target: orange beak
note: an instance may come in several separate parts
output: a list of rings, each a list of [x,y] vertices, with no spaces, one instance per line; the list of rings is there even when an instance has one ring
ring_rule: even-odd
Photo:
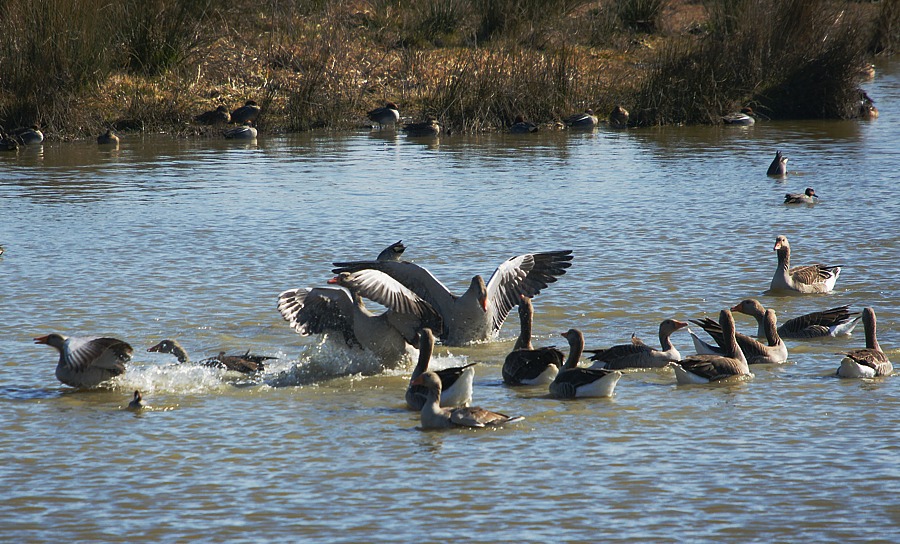
[[[328,280],[327,281],[328,284],[337,284],[339,281],[337,276],[334,277]]]
[[[44,335],[46,336],[42,336],[34,338],[34,343],[37,344],[47,344],[47,341],[49,337],[49,335]]]

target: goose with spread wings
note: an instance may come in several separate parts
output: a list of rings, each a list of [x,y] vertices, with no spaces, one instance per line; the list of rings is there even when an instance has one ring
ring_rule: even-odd
[[[480,275],[474,276],[466,292],[461,295],[455,295],[426,269],[412,262],[364,261],[334,263],[336,274],[348,272],[353,274],[361,295],[387,307],[404,308],[414,300],[407,297],[410,291],[431,305],[444,322],[439,336],[445,345],[457,346],[492,339],[497,335],[512,308],[518,304],[521,296],[533,297],[564,274],[571,265],[572,250],[524,254],[509,258],[496,269],[487,284]]]

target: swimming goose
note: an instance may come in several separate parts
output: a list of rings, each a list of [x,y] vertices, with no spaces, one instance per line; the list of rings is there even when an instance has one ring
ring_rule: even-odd
[[[196,122],[208,125],[227,124],[231,122],[231,115],[229,112],[227,107],[223,105],[219,105],[215,110],[206,111],[198,115],[194,119]]]
[[[116,338],[100,337],[66,337],[57,333],[34,338],[35,344],[44,344],[54,347],[60,354],[55,374],[59,381],[69,386],[91,388],[125,372],[125,364],[131,360],[133,349],[129,344]]]
[[[412,262],[359,261],[335,263],[334,273],[352,272],[362,295],[387,307],[404,306],[407,293],[413,293],[430,304],[443,320],[440,337],[445,345],[457,346],[491,339],[497,335],[510,311],[520,301],[520,294],[531,298],[565,273],[572,260],[571,249],[562,251],[526,254],[510,258],[496,269],[486,285],[480,274],[473,277],[467,291],[461,296],[454,295],[426,269]],[[404,287],[402,292],[395,287]]]
[[[44,139],[44,136],[37,124],[26,127],[15,128],[10,135],[17,140],[21,144],[26,146],[33,145],[37,145],[42,143]]]
[[[722,117],[723,123],[731,125],[746,126],[755,125],[755,120],[752,108],[748,107],[743,107],[740,112],[728,114]]]
[[[441,406],[449,407],[468,406],[471,402],[472,397],[475,362],[459,367],[454,367],[433,371],[440,380],[443,393],[440,402]],[[411,384],[420,376],[429,371],[428,366],[432,356],[434,344],[434,336],[431,330],[424,327],[420,332],[419,351],[419,356],[417,364],[411,375],[410,382],[405,394],[405,399],[409,408],[413,410],[421,410],[427,400],[427,391],[425,387]]]
[[[121,142],[119,138],[111,129],[107,129],[107,131],[97,137],[97,143],[100,145],[117,145]]]
[[[593,129],[599,122],[592,109],[588,108],[582,113],[573,114],[565,120],[565,124],[570,128],[575,129],[584,129],[586,130]]]
[[[565,364],[549,387],[550,395],[555,398],[566,399],[589,397],[609,397],[613,396],[616,384],[623,375],[621,371],[592,368],[583,368],[577,366],[583,352],[584,344],[583,334],[578,329],[571,329],[561,335],[568,340],[570,350]]]
[[[226,355],[224,351],[220,352],[218,356],[211,357],[197,362],[203,366],[218,367],[247,374],[264,371],[264,361],[273,359],[277,357],[251,355],[249,349],[244,355]],[[164,353],[174,355],[181,364],[190,362],[188,355],[182,346],[176,340],[166,339],[147,349],[148,352]]]
[[[857,349],[844,353],[845,357],[842,361],[836,375],[845,378],[867,378],[892,375],[893,369],[892,365],[885,353],[881,349],[876,336],[876,316],[873,308],[868,307],[863,310],[862,318],[866,339],[866,349]]]
[[[785,194],[784,203],[787,204],[799,204],[803,203],[808,204],[815,204],[819,197],[816,194],[813,188],[809,187],[805,189],[804,193],[789,193]]]
[[[823,311],[812,312],[789,320],[785,322],[777,328],[778,335],[782,338],[797,339],[850,335],[861,317],[858,312],[850,312],[848,304]],[[757,320],[758,326],[757,337],[765,337],[764,315],[766,310],[760,302],[754,299],[746,299],[731,308],[732,312],[739,312],[753,317]]]
[[[767,171],[767,176],[772,176],[777,177],[786,175],[786,165],[788,161],[788,158],[783,156],[782,151],[776,151],[776,154]]]
[[[669,363],[675,372],[676,380],[679,385],[708,383],[736,376],[752,376],[746,359],[735,337],[735,325],[731,312],[726,309],[720,312],[719,321],[724,337],[727,341],[724,355],[712,355],[700,354],[687,357],[677,362]]]
[[[380,315],[374,315],[364,306],[355,278],[348,272],[331,279],[327,283],[341,286],[307,289],[293,289],[282,292],[278,298],[278,310],[295,331],[302,336],[333,333],[340,336],[348,348],[357,348],[375,354],[385,366],[394,366],[406,360],[409,347],[416,346],[418,330],[424,326],[440,326],[440,318],[427,302],[398,284],[392,288],[404,294],[399,305],[385,305],[389,309]]]
[[[519,308],[520,334],[511,352],[506,356],[502,369],[503,382],[508,385],[546,385],[553,381],[563,364],[564,354],[553,346],[535,349],[532,344],[531,339],[533,320],[533,306],[530,298],[523,295],[520,299]]]
[[[435,137],[439,135],[441,131],[441,127],[438,122],[434,117],[428,117],[426,121],[406,124],[402,129],[409,137]]]
[[[804,293],[826,293],[832,290],[841,271],[841,266],[828,266],[819,264],[790,268],[790,246],[785,236],[778,235],[773,249],[777,251],[778,265],[770,286],[770,290],[786,290]]]
[[[249,120],[240,126],[228,129],[223,132],[226,139],[231,139],[252,140],[257,138],[258,132],[256,128],[252,127]]]
[[[368,119],[378,124],[380,129],[385,125],[394,125],[399,121],[400,117],[399,109],[395,103],[391,102],[386,102],[384,106],[373,109],[367,112]]]
[[[521,416],[512,417],[477,407],[465,407],[453,408],[441,407],[441,380],[435,373],[430,371],[422,374],[411,382],[411,386],[421,386],[426,388],[426,401],[421,410],[420,421],[423,429],[440,429],[458,427],[467,427],[480,428],[488,426],[498,426],[523,420]]]
[[[596,361],[590,368],[602,368],[610,370],[630,368],[653,368],[664,367],[670,362],[681,360],[681,355],[672,343],[670,338],[671,334],[678,330],[688,326],[687,322],[671,319],[665,319],[659,326],[659,337],[661,349],[657,350],[645,344],[633,335],[631,344],[616,345],[606,349],[594,350],[585,350],[589,353],[593,353],[589,360]]]
[[[241,124],[256,121],[262,108],[253,100],[247,100],[244,105],[231,112],[230,119],[230,123]]]
[[[616,105],[610,114],[609,119],[609,125],[613,128],[626,128],[628,125],[630,115],[628,111],[620,105]]]
[[[131,410],[141,410],[147,406],[143,403],[142,395],[139,390],[135,390],[133,394],[133,399],[129,402],[128,409]]]
[[[520,114],[515,117],[513,124],[509,128],[509,132],[513,134],[525,134],[537,132],[539,127],[534,123],[525,120],[523,115]]]
[[[776,326],[776,316],[774,310],[768,308],[764,313],[763,321],[764,335],[768,341],[766,345],[751,337],[740,333],[735,333],[735,337],[741,350],[749,364],[777,364],[786,362],[788,355],[788,349],[778,333]],[[715,341],[719,345],[713,346],[702,341],[691,331],[691,335],[698,354],[710,354],[721,355],[725,354],[724,344],[725,340],[723,331],[720,324],[708,318],[701,320],[690,320],[705,330]]]
[[[375,260],[382,261],[393,261],[400,262],[406,247],[400,240],[381,251]]]

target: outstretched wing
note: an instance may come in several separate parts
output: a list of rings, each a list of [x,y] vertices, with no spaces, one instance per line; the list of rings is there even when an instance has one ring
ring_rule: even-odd
[[[342,334],[348,346],[360,345],[353,331],[353,303],[348,292],[342,288],[334,288],[326,287],[309,289],[304,288],[287,290],[279,294],[277,307],[282,316],[296,332],[303,336],[333,332]]]
[[[573,258],[571,250],[526,254],[512,257],[499,266],[494,272],[487,284],[488,301],[492,319],[493,330],[499,330],[512,308],[518,304],[521,296],[532,298],[551,283],[556,282],[559,276],[564,275]]]
[[[82,372],[91,366],[102,368],[112,371],[116,375],[125,373],[125,363],[129,361],[133,353],[133,348],[127,343],[119,339],[106,337],[94,338],[73,338],[68,338],[63,353],[63,361],[65,365],[75,371]]]
[[[453,294],[425,268],[407,261],[356,261],[352,262],[336,262],[332,271],[336,274],[347,272],[351,273],[358,283],[360,295],[397,311],[406,311],[413,302],[410,292],[428,303],[438,312],[442,314],[449,310],[455,298]]]

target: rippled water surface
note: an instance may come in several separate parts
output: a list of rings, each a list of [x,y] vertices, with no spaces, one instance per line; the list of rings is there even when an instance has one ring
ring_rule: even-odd
[[[570,248],[576,257],[568,274],[536,298],[536,345],[563,344],[560,331],[582,328],[590,348],[626,342],[633,331],[654,345],[658,323],[665,317],[698,318],[752,296],[784,318],[844,304],[876,308],[880,343],[895,362],[900,361],[900,153],[900,69],[885,62],[867,88],[882,112],[875,122],[760,122],[753,128],[703,127],[508,136],[455,136],[424,143],[386,132],[261,137],[256,144],[128,136],[116,151],[85,143],[53,143],[0,158],[0,368],[1,536],[7,541],[319,541],[342,542],[403,541],[896,541],[900,538],[899,379],[841,380],[832,377],[841,357],[836,352],[865,344],[861,329],[851,338],[789,343],[790,364],[756,368],[754,380],[732,385],[676,387],[670,370],[630,372],[620,381],[614,398],[564,402],[548,399],[544,388],[509,389],[501,385],[500,366],[519,329],[513,314],[495,343],[437,350],[438,365],[478,361],[474,403],[527,418],[519,425],[492,431],[424,432],[402,402],[409,368],[376,376],[338,376],[360,362],[316,339],[296,336],[275,310],[276,295],[287,288],[324,285],[333,261],[372,258],[385,246],[402,238],[410,257],[461,293],[474,273],[486,275],[510,255]],[[128,371],[108,388],[75,392],[54,379],[56,353],[31,338],[54,331],[72,335],[116,335],[136,346]],[[845,266],[833,294],[792,297],[765,294],[777,261],[771,247],[778,233],[790,237],[795,265],[822,262]],[[277,357],[262,377],[250,378],[174,362],[145,348],[164,338],[178,338],[195,359],[247,350]],[[811,186],[823,197],[817,206],[783,206],[783,195]],[[777,148],[790,158],[786,179],[767,178],[764,173]],[[122,409],[138,387],[153,408],[137,414]],[[683,353],[692,353],[689,335],[680,331],[672,338]],[[755,331],[751,318],[737,315],[739,330]]]

